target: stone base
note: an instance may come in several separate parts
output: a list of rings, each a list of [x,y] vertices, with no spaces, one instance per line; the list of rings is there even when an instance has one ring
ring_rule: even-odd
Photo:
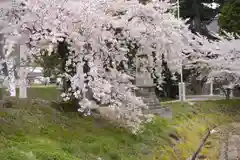
[[[155,86],[150,86],[152,87],[146,86],[144,87],[139,87],[139,89],[135,91],[137,97],[142,97],[144,103],[149,107],[148,109],[143,112],[146,114],[154,114],[164,118],[172,118],[172,112],[170,108],[168,107],[162,106],[160,105],[160,101],[157,97],[155,91]]]
[[[139,89],[135,91],[137,97],[141,97],[143,98],[143,102],[150,108],[148,109],[153,108],[160,107],[160,102],[155,93],[155,86],[151,86],[153,87],[139,87]]]

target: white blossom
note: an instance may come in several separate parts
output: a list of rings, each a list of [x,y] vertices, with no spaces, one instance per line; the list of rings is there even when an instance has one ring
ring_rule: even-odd
[[[172,13],[166,12],[173,6],[167,1],[163,1],[153,0],[145,5],[138,2],[138,0],[83,0],[79,1],[67,0],[32,0],[26,1],[20,0],[16,0],[17,5],[11,6],[3,9],[5,13],[10,12],[0,17],[0,22],[4,22],[1,30],[7,38],[6,44],[8,52],[12,52],[13,44],[22,37],[18,35],[24,35],[26,38],[23,43],[28,43],[31,47],[30,51],[27,53],[30,57],[39,53],[39,49],[48,47],[49,52],[53,51],[58,43],[65,41],[68,43],[70,51],[66,63],[66,73],[62,73],[63,77],[71,82],[71,89],[66,93],[60,94],[64,101],[70,100],[73,96],[79,100],[79,111],[87,115],[91,114],[91,109],[98,107],[96,101],[102,104],[111,106],[114,110],[114,114],[127,126],[135,133],[141,128],[141,123],[152,120],[151,116],[143,114],[142,110],[147,108],[142,99],[135,96],[133,92],[136,87],[131,81],[133,78],[131,68],[136,67],[136,64],[129,64],[130,59],[127,57],[130,51],[136,46],[134,55],[147,55],[147,60],[143,62],[145,67],[144,70],[152,72],[154,67],[159,83],[163,83],[161,75],[157,75],[161,70],[161,58],[163,53],[172,71],[179,71],[180,65],[183,60],[187,58],[183,52],[190,52],[192,56],[200,57],[200,53],[206,53],[210,50],[217,50],[213,44],[208,42],[204,37],[193,35],[188,29],[184,21],[176,19]],[[88,73],[84,73],[84,66],[87,60],[89,69]],[[68,66],[74,66],[76,71],[73,75],[68,73],[73,70]],[[204,45],[199,45],[198,41],[204,43]],[[121,63],[123,69],[118,69]],[[135,56],[132,62],[136,62]],[[152,57],[154,52],[156,57]]]

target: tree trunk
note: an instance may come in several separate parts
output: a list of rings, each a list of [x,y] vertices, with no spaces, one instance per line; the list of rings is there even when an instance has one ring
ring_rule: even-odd
[[[194,0],[193,3],[192,7],[194,8],[195,14],[193,20],[193,26],[192,26],[195,32],[199,32],[200,34],[201,27],[201,23],[199,11],[199,7],[196,0]]]
[[[229,100],[230,98],[231,89],[227,88],[224,93],[225,93],[225,96],[226,100]]]

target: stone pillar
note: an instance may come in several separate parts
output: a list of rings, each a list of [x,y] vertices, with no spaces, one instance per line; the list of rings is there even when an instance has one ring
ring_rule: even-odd
[[[230,93],[230,98],[233,98],[234,96],[233,92],[234,88],[231,88]]]
[[[211,81],[210,84],[210,94],[212,97],[213,93],[213,81]]]
[[[179,100],[182,101],[182,90],[181,83],[178,84],[179,94]]]
[[[182,86],[183,96],[183,101],[187,100],[186,99],[186,87],[184,82],[182,82]]]
[[[16,95],[16,82],[14,72],[14,60],[13,58],[9,58],[8,62],[7,60],[8,74],[9,72],[8,78],[8,82],[10,95],[11,97],[15,97]]]
[[[186,92],[185,83],[184,82],[180,82],[179,85],[179,100],[181,101],[185,101],[186,99]]]
[[[26,53],[26,47],[25,45],[21,45],[20,48],[20,62],[19,77],[19,98],[27,98],[27,82],[26,78],[27,76],[26,65],[26,56],[25,51]]]

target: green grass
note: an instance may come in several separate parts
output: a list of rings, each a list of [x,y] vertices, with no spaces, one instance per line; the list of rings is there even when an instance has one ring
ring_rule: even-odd
[[[41,86],[32,86],[28,88],[27,89],[27,93],[28,99],[36,99],[36,98],[40,99],[49,100],[54,100],[52,101],[59,99],[60,95],[60,90],[55,87],[57,86],[49,86],[45,87]],[[10,94],[6,92],[6,89],[4,89],[0,88],[1,92],[3,91],[3,95],[7,95]],[[17,87],[16,92],[17,98],[19,94],[19,89]]]
[[[28,98],[32,98],[30,99],[36,98],[48,100],[55,100],[59,98],[60,94],[60,90],[56,89],[56,87],[45,87],[47,88],[41,87],[30,87],[32,88],[28,88],[27,92],[28,96]],[[18,91],[17,89],[17,93],[18,95]]]
[[[175,103],[171,104],[173,111],[173,119],[169,120],[158,118],[152,123],[147,124],[144,131],[138,135],[133,135],[124,129],[117,127],[102,119],[96,119],[89,117],[82,117],[73,112],[63,113],[56,110],[50,106],[30,105],[26,101],[14,106],[11,108],[0,108],[0,160],[95,160],[99,157],[105,160],[185,160],[197,148],[201,138],[208,128],[231,122],[240,118],[236,115],[239,113],[240,101],[236,100],[228,101],[227,100],[216,101],[200,102],[193,106],[187,104]],[[29,91],[32,97],[39,97],[47,99],[53,98],[56,91],[46,88],[36,88]],[[213,157],[217,156],[215,148],[205,149],[203,154]],[[177,141],[169,137],[169,133],[174,133],[181,141]],[[211,154],[211,151],[215,151],[215,155]]]

